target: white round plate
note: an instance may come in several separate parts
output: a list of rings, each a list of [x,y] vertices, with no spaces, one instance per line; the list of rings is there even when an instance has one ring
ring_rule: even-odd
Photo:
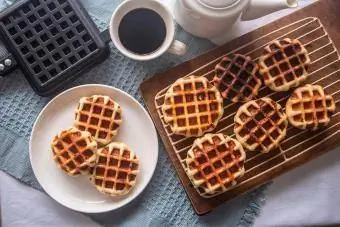
[[[152,121],[147,112],[135,99],[128,94],[118,89],[109,86],[92,84],[75,87],[60,94],[48,103],[38,116],[32,130],[29,146],[30,160],[35,176],[45,191],[54,199],[61,204],[74,210],[89,213],[99,213],[114,210],[127,204],[140,194],[150,181],[155,169],[158,157],[158,140],[155,128]],[[122,109],[123,122],[114,141],[120,141],[125,143],[133,149],[140,161],[140,170],[135,187],[127,196],[114,198],[104,195],[97,191],[85,175],[77,177],[71,177],[58,168],[53,159],[50,144],[51,140],[58,132],[71,126],[74,118],[74,111],[81,97],[96,95],[95,94],[110,96],[121,105]]]

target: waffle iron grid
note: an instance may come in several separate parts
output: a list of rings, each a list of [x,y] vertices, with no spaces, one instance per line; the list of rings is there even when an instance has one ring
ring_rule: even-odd
[[[82,7],[77,0],[24,0],[11,7],[0,15],[0,28],[5,42],[10,52],[14,54],[16,58],[19,62],[26,77],[36,91],[41,94],[50,93],[61,83],[73,77],[81,69],[87,67],[103,60],[108,55],[108,50],[104,42],[100,39],[99,32],[89,17],[87,13]]]

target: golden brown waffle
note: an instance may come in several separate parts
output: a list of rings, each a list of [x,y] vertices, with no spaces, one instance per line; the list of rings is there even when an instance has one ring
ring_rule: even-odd
[[[310,59],[307,51],[300,41],[295,39],[286,38],[282,40],[276,40],[270,43],[265,49],[264,55],[259,59],[260,73],[263,76],[265,84],[271,89],[275,91],[286,91],[293,87],[298,87],[301,83],[307,79],[308,75],[307,71],[310,64]]]
[[[269,98],[262,98],[250,101],[241,106],[238,110],[236,114],[234,119],[235,123],[234,130],[237,139],[243,146],[243,147],[251,151],[256,150],[266,153],[275,148],[279,145],[280,141],[285,137],[288,121],[287,123],[287,118],[280,105],[271,99]]]
[[[169,124],[174,134],[183,135],[187,137],[200,136],[206,132],[211,131],[216,127],[217,123],[223,115],[223,100],[219,92],[205,77],[190,76],[188,77],[178,79],[169,89],[166,93],[164,103],[162,107],[165,122]]]
[[[117,134],[118,129],[122,121],[121,109],[118,103],[114,102],[110,97],[106,96],[96,95],[91,96],[93,97],[84,97],[80,99],[79,104],[75,112],[75,117],[74,126],[81,130],[90,132],[94,139],[101,144],[105,145],[112,141],[113,137]]]
[[[195,140],[193,146],[189,151],[186,159],[187,169],[187,173],[192,183],[199,191],[203,197],[210,197],[224,192],[237,183],[236,179],[244,174],[244,163],[246,155],[240,143],[236,140],[222,134],[206,134],[206,135]]]
[[[75,128],[71,128],[62,131],[52,139],[51,146],[53,154],[53,158],[61,169],[65,171],[69,175],[73,176],[77,175],[86,170],[95,162],[96,158],[96,154],[95,154],[97,147],[97,142],[93,140],[89,132],[81,131]]]
[[[334,113],[336,108],[334,100],[332,96],[326,94],[321,86],[308,84],[306,86],[300,87],[296,89],[288,100],[286,104],[286,112],[289,122],[295,127],[302,129],[309,129],[313,131],[323,126],[327,126],[330,121],[330,116]]]
[[[244,102],[252,100],[258,93],[259,88],[260,88],[262,83],[258,76],[259,67],[256,63],[252,61],[250,57],[238,54],[234,54],[231,58],[228,57],[224,57],[219,64],[216,65],[215,70],[215,76],[213,82],[215,86],[219,89],[223,98],[229,99],[233,102]]]
[[[100,192],[113,196],[119,196],[127,194],[134,186],[136,182],[136,178],[139,171],[139,161],[133,151],[126,145],[122,143],[118,142],[114,142],[98,150],[96,163],[94,167],[91,171],[90,179],[95,186]]]

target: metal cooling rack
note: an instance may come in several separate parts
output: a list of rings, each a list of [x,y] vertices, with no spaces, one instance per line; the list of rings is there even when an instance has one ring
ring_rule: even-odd
[[[299,39],[308,51],[311,59],[311,64],[309,68],[309,77],[306,83],[317,84],[322,85],[327,93],[333,95],[337,106],[340,100],[340,91],[337,89],[340,85],[340,57],[337,50],[323,25],[318,18],[312,17],[307,17],[266,34],[221,56],[186,75],[184,77],[191,75],[202,75],[212,81],[215,72],[213,67],[225,56],[234,53],[238,53],[248,55],[253,59],[258,60],[263,51],[263,48],[271,41],[277,39],[286,38]],[[266,154],[257,152],[247,151],[247,158],[245,164],[245,174],[234,187],[237,187],[268,173],[273,169],[283,165],[336,135],[339,131],[336,126],[340,124],[338,111],[333,116],[331,125],[324,130],[318,131],[311,135],[308,131],[301,131],[289,125],[287,131],[287,136],[281,143],[279,148]],[[165,93],[169,87],[166,87],[155,95],[155,105],[163,126],[175,153],[183,168],[186,169],[185,159],[187,152],[192,145],[194,138],[186,138],[172,133],[169,125],[165,123],[161,109],[164,99]],[[222,133],[235,138],[233,130],[234,126],[233,119],[236,112],[240,104],[225,103],[223,116],[213,133]],[[284,110],[286,100],[291,94],[274,92],[263,86],[260,90],[258,97],[269,97],[281,104]],[[321,140],[314,144],[313,139],[322,134],[328,135]],[[206,197],[197,188],[196,190],[200,195]]]

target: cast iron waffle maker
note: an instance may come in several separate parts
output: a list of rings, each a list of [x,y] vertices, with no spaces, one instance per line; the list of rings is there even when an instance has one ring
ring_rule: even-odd
[[[1,50],[0,59],[0,76],[4,76],[8,74],[18,66],[23,72],[26,78],[34,89],[39,95],[46,96],[57,90],[68,81],[83,73],[88,69],[105,60],[109,54],[109,49],[107,43],[110,39],[107,30],[101,33],[91,19],[86,11],[78,0],[21,0],[0,13],[0,27],[1,39],[4,43],[8,52]]]

